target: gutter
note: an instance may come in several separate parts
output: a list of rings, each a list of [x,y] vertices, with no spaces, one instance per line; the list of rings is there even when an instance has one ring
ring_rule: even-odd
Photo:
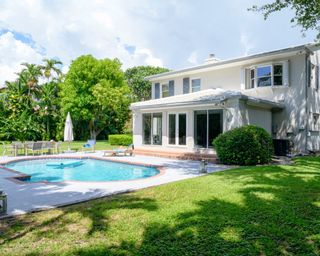
[[[245,95],[235,95],[232,97],[222,97],[219,99],[201,101],[197,100],[184,102],[176,103],[178,102],[164,103],[156,104],[152,104],[140,106],[130,106],[130,110],[147,109],[168,108],[178,107],[189,106],[193,106],[193,108],[196,104],[197,106],[204,105],[211,105],[209,104],[216,105],[216,106],[220,104],[223,106],[225,101],[237,98],[240,100],[244,100],[252,103],[252,107],[254,105],[262,104],[262,105],[270,107],[270,109],[282,109],[285,107],[284,104],[280,103],[272,102],[267,100],[254,98],[253,97],[249,97]]]
[[[310,51],[310,47],[317,45],[312,43],[310,44],[306,44],[277,50],[266,52],[251,55],[232,59],[219,61],[214,63],[206,64],[199,65],[191,67],[173,71],[166,72],[159,74],[148,76],[144,78],[144,80],[149,81],[153,80],[154,79],[159,79],[163,77],[171,76],[187,72],[198,70],[215,67],[222,66],[229,64],[245,61],[262,57],[267,57],[269,56],[292,52],[299,51],[303,50]]]

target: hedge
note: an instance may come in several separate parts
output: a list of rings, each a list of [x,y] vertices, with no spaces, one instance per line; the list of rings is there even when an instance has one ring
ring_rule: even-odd
[[[113,134],[115,135],[110,135],[108,136],[108,140],[111,145],[120,145],[127,146],[133,143],[132,135],[120,134]]]
[[[248,165],[264,164],[269,163],[274,152],[273,144],[271,136],[262,128],[252,125],[248,125],[242,127],[231,130],[219,135],[213,142],[213,145],[217,153],[218,157],[221,162],[225,164]]]

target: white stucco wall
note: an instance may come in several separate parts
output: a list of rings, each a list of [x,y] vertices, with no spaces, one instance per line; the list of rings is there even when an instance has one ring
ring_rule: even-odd
[[[228,102],[230,106],[225,109],[223,113],[224,125],[224,131],[243,124],[256,124],[266,129],[274,138],[281,139],[289,139],[293,141],[295,152],[303,152],[307,149],[316,151],[320,151],[320,130],[309,129],[312,124],[312,113],[320,113],[320,89],[316,88],[317,78],[316,67],[311,70],[312,77],[310,87],[307,87],[306,58],[309,50],[302,50],[300,51],[280,57],[280,55],[258,58],[241,64],[209,71],[198,70],[188,73],[180,74],[176,74],[166,79],[159,79],[152,82],[166,83],[170,80],[175,80],[175,95],[182,94],[183,86],[183,78],[189,77],[191,86],[191,79],[196,78],[201,78],[201,90],[212,88],[221,88],[229,90],[241,90],[245,95],[267,99],[285,104],[285,109],[278,111],[273,111],[243,106],[236,103]],[[275,63],[283,61],[288,62],[288,86],[258,88],[246,90],[243,89],[244,79],[244,69],[254,65]],[[187,143],[189,148],[193,147],[193,109],[188,109],[188,134]],[[318,50],[311,54],[310,58],[311,62],[314,66],[320,65],[320,51]],[[164,132],[167,128],[165,117],[163,120]],[[164,136],[163,141],[167,140],[166,134]],[[136,140],[141,143],[141,138]]]

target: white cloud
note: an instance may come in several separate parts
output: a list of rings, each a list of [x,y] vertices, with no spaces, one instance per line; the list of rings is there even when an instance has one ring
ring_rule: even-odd
[[[7,51],[14,51],[13,55],[1,55],[0,69],[2,73],[9,73],[13,66],[10,62],[21,63],[23,59],[30,61],[34,59],[23,56],[27,53],[31,56],[38,56],[40,52],[47,57],[58,57],[67,67],[73,59],[84,54],[91,54],[98,58],[118,58],[123,64],[123,68],[131,67],[137,65],[150,65],[163,66],[173,69],[182,67],[192,64],[197,64],[199,56],[206,56],[212,52],[223,59],[237,56],[251,52],[283,47],[287,46],[289,40],[291,45],[309,41],[307,37],[301,40],[299,28],[292,30],[288,15],[281,15],[280,19],[264,21],[260,14],[247,12],[247,8],[255,4],[256,0],[237,1],[233,0],[225,0],[218,4],[214,1],[206,0],[200,2],[171,0],[161,1],[137,0],[133,1],[121,0],[66,0],[49,1],[45,0],[0,0],[0,29],[8,29],[30,35],[36,46],[31,48],[25,43],[26,50],[19,53],[15,44],[5,50],[0,49],[0,53]],[[127,52],[125,45],[134,47],[134,52]],[[255,43],[246,35],[254,35]],[[278,35],[286,30],[286,37]]]
[[[198,56],[196,51],[193,51],[190,55],[187,60],[188,62],[194,65],[197,65],[198,63]]]
[[[250,40],[249,38],[244,32],[242,33],[241,34],[240,41],[243,48],[243,55],[248,56],[251,51],[252,50],[253,50],[255,46],[251,38]]]
[[[30,46],[16,39],[11,31],[10,31],[0,35],[0,54],[1,58],[0,59],[0,86],[1,88],[6,80],[11,81],[16,78],[16,72],[19,72],[22,68],[20,64],[24,62],[34,63],[38,63],[42,60],[43,56]]]

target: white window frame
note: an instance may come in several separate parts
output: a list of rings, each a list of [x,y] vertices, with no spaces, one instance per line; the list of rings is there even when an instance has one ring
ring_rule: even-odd
[[[177,147],[187,147],[188,141],[187,142],[188,126],[188,113],[186,112],[168,112],[167,115],[167,144],[168,146]],[[179,114],[185,114],[186,116],[186,144],[184,145],[180,145],[179,142]],[[175,116],[176,127],[175,132],[175,144],[169,144],[169,115],[172,114],[170,115],[174,114]]]
[[[285,85],[284,81],[285,75],[284,68],[285,70],[285,64],[284,66],[285,61],[279,61],[277,62],[259,63],[259,64],[251,66],[247,68],[249,71],[249,76],[246,78],[250,80],[245,82],[248,83],[249,83],[249,88],[245,87],[246,90],[262,88],[281,88],[288,87],[288,85]],[[258,82],[257,84],[258,78],[257,73],[257,69],[263,67],[269,67],[267,66],[271,67],[271,85],[269,86],[262,87],[258,87]],[[281,65],[282,67],[282,85],[274,85],[274,66],[276,66],[277,65]],[[252,89],[251,84],[251,70],[254,70],[254,86]]]
[[[202,91],[201,90],[202,79],[199,77],[193,77],[191,78],[190,76],[190,89],[189,87],[190,93],[193,93],[192,81],[195,80],[200,80],[200,90],[198,91]]]

